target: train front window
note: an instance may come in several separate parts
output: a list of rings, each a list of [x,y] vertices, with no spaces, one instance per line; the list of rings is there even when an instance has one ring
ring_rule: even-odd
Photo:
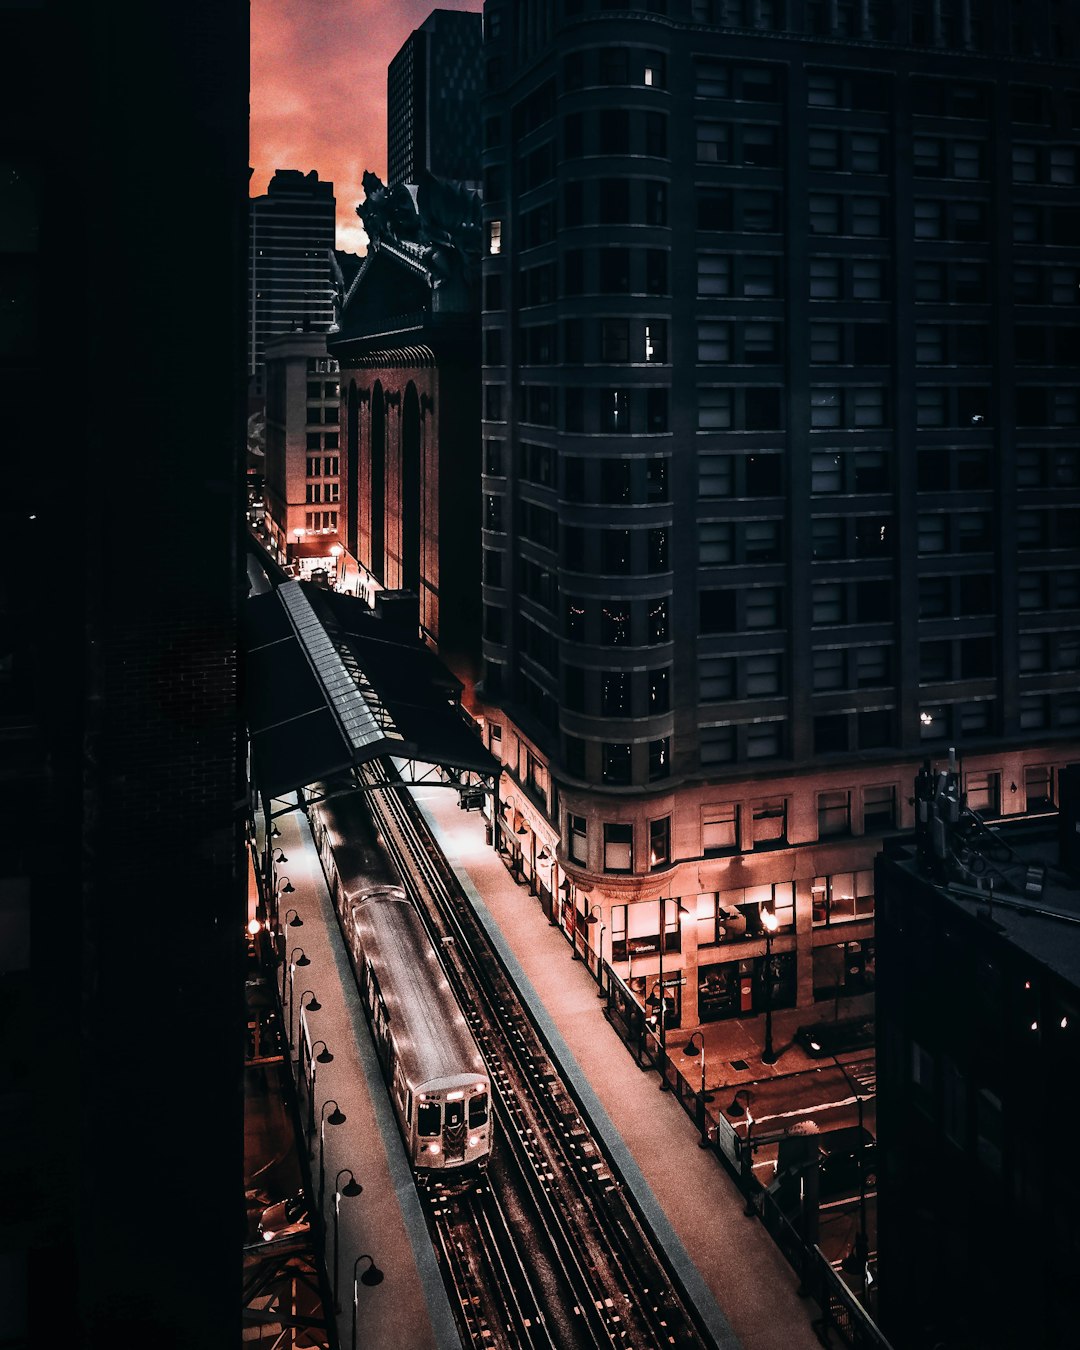
[[[441,1123],[441,1109],[439,1103],[426,1102],[418,1104],[417,1115],[417,1129],[420,1136],[436,1136],[440,1133]]]
[[[479,1094],[470,1099],[468,1116],[469,1128],[474,1129],[486,1123],[488,1116],[488,1099],[487,1094]]]

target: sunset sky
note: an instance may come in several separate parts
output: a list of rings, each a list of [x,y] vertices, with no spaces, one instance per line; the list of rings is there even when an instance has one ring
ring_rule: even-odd
[[[366,168],[386,177],[386,73],[389,63],[412,31],[436,8],[481,11],[483,0],[251,0],[250,163],[254,171],[250,183],[251,196],[262,194],[276,168],[315,169],[321,179],[333,181],[337,200],[337,248],[362,253],[367,242],[354,208],[363,198],[361,178]]]

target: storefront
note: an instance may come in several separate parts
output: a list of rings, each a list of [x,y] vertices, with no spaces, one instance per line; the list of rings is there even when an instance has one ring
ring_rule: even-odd
[[[766,978],[766,958],[762,956],[703,965],[698,967],[698,1018],[702,1023],[728,1018],[760,1014],[768,1005],[774,1009],[796,1006],[796,953],[773,953],[772,959],[771,1001]]]

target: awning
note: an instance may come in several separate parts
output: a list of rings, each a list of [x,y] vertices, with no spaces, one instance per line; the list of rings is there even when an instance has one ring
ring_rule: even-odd
[[[248,597],[245,616],[246,680],[245,700],[256,782],[263,797],[276,797],[381,757],[393,756],[494,777],[501,767],[475,734],[459,705],[461,684],[422,642],[367,608],[362,601],[291,580],[270,593]]]

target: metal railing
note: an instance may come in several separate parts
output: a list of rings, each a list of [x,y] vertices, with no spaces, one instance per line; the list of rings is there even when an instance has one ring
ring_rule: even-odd
[[[662,1068],[666,1083],[699,1130],[701,1146],[708,1146],[736,1178],[745,1198],[747,1215],[756,1214],[799,1277],[799,1294],[814,1299],[822,1311],[814,1326],[825,1345],[830,1331],[835,1332],[840,1342],[851,1350],[891,1350],[889,1342],[816,1244],[807,1240],[769,1192],[754,1177],[752,1167],[754,1142],[742,1138],[724,1112],[722,1102],[709,1103],[701,1092],[695,1064],[693,1082],[672,1058],[669,1034],[666,1054],[662,1055],[659,1033],[649,1025],[648,1015],[616,971],[605,961],[599,974],[599,984],[606,997],[605,1014],[641,1069]]]

